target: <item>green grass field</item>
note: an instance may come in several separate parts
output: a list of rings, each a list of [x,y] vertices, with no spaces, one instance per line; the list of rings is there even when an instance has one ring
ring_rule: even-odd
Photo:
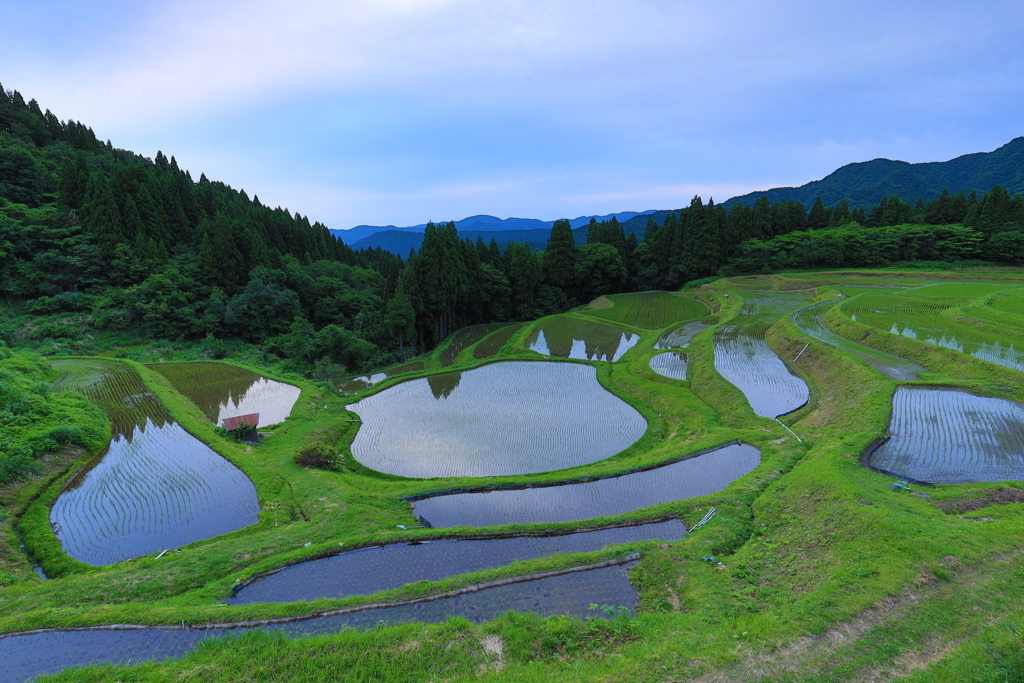
[[[978,274],[865,271],[750,278],[710,283],[695,292],[717,310],[715,325],[737,320],[748,305],[743,297],[802,290],[809,303],[842,292],[852,300],[823,305],[822,323],[839,335],[923,365],[920,380],[894,381],[835,346],[807,337],[781,312],[766,331],[767,344],[808,382],[813,399],[781,424],[754,415],[742,393],[715,371],[714,325],[689,339],[687,380],[660,377],[649,365],[662,329],[680,320],[674,307],[696,302],[664,293],[607,297],[615,305],[583,313],[646,331],[617,362],[578,360],[594,366],[599,383],[641,412],[649,427],[637,443],[616,456],[571,470],[489,478],[406,479],[370,471],[353,460],[349,448],[359,426],[334,388],[289,378],[303,390],[292,414],[259,448],[236,443],[218,433],[205,415],[156,372],[126,360],[178,423],[244,471],[257,487],[261,510],[258,524],[168,553],[90,569],[64,559],[47,520],[47,505],[81,461],[68,462],[3,495],[0,510],[18,524],[33,556],[66,572],[62,578],[43,582],[14,548],[0,556],[13,579],[0,592],[0,632],[123,623],[173,626],[294,616],[343,607],[424,597],[489,581],[642,554],[630,578],[639,598],[636,617],[584,620],[510,613],[480,625],[460,618],[429,626],[414,623],[300,639],[250,630],[178,658],[155,663],[66,671],[43,681],[310,681],[347,680],[683,681],[838,681],[843,680],[1024,681],[1024,485],[1014,481],[912,488],[926,497],[892,490],[893,479],[860,466],[861,457],[886,431],[897,386],[954,387],[982,395],[1024,400],[1024,375],[973,351],[1016,340],[1008,316],[1024,316],[1024,295],[996,293],[1024,282],[1024,273],[1001,271],[993,286]],[[538,559],[375,593],[298,603],[221,605],[233,585],[254,574],[330,553],[395,541],[428,540],[470,534],[562,530],[669,516],[693,526],[713,505],[719,512],[708,524],[677,543],[646,542]],[[655,506],[611,518],[559,524],[461,529],[398,529],[416,524],[405,496],[480,485],[531,484],[623,473],[739,439],[762,450],[762,465],[717,493]],[[446,371],[465,371],[496,360],[537,359],[529,347],[544,328],[547,341],[605,327],[589,346],[617,346],[625,331],[568,314],[506,332],[481,361],[460,352]],[[408,378],[440,373],[439,349],[406,375],[385,378],[362,393],[375,394]],[[299,466],[295,457],[314,448],[332,454],[328,470]],[[854,285],[935,285],[903,294],[859,293]],[[688,320],[708,315],[703,303]]]
[[[692,299],[679,296],[666,292],[642,292],[644,293],[611,295],[605,298],[613,303],[613,307],[588,309],[582,311],[587,315],[606,319],[646,330],[658,330],[678,322],[693,320],[709,315],[711,311],[703,304]]]

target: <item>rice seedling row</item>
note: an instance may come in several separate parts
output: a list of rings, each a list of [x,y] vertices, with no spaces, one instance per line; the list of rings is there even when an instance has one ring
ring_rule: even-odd
[[[1015,370],[1024,371],[1024,348],[1017,349],[1018,339],[999,339],[990,333],[944,317],[941,312],[955,305],[947,301],[926,300],[904,295],[898,296],[869,295],[850,302],[843,308],[852,319],[901,336],[922,341],[970,355]]]
[[[918,378],[918,373],[926,371],[924,367],[907,360],[852,341],[835,333],[825,326],[822,320],[825,307],[834,305],[836,301],[826,301],[793,313],[791,319],[797,328],[810,337],[840,349],[846,353],[863,361],[889,378],[899,380],[914,380]]]
[[[999,291],[1008,289],[1008,285],[1004,283],[983,283],[950,282],[915,288],[909,293],[915,297],[934,299],[973,299],[992,294]]]
[[[746,444],[732,444],[691,458],[653,469],[585,482],[532,488],[495,490],[479,493],[457,493],[421,498],[413,502],[413,513],[434,528],[568,522],[618,515],[659,504],[714,493],[723,489],[732,482],[755,469],[760,462],[760,450]]]
[[[50,521],[66,553],[77,560],[96,565],[108,564],[186,544],[242,528],[258,521],[258,504],[255,486],[241,471],[177,424],[132,369],[113,363],[98,361],[53,361],[58,371],[72,368],[81,379],[77,382],[65,380],[61,388],[77,388],[107,412],[113,426],[113,437],[106,451],[60,493],[51,510]]]
[[[396,376],[402,374],[422,371],[425,364],[421,361],[417,361],[408,363],[376,373],[352,378],[338,385],[337,388],[341,393],[351,393],[364,390],[387,378]]]
[[[353,456],[366,466],[379,471],[411,477],[490,476],[542,472],[592,463],[620,452],[637,441],[646,429],[646,421],[635,409],[600,386],[593,366],[562,363],[506,361],[459,373],[446,373],[404,382],[349,406],[363,421],[351,448]]]
[[[699,320],[693,321],[674,327],[663,334],[653,346],[654,349],[680,349],[687,348],[692,340],[701,332],[714,325],[718,324],[719,320],[717,316],[709,316]]]
[[[524,326],[524,322],[515,324],[506,325],[483,340],[474,348],[473,357],[479,360],[489,358],[495,356],[510,339],[516,333]]]
[[[872,468],[920,482],[946,484],[1024,479],[1024,406],[1009,400],[975,396],[962,391],[901,387],[895,392],[888,440],[869,454],[867,462]]]
[[[660,375],[673,379],[681,380],[685,380],[687,376],[688,364],[687,353],[680,351],[667,351],[652,357],[649,362],[650,368]]]
[[[289,602],[370,594],[419,581],[434,581],[457,575],[506,565],[516,562],[559,553],[581,553],[599,550],[607,546],[649,540],[675,541],[684,537],[687,530],[680,521],[655,523],[552,536],[531,536],[478,540],[443,539],[393,544],[351,551],[294,565],[245,585],[227,600],[231,605],[261,602]]]
[[[372,609],[334,616],[250,627],[297,637],[328,634],[350,628],[371,629],[377,626],[412,621],[435,623],[457,616],[479,623],[496,617],[510,610],[547,616],[558,614],[584,618],[608,618],[605,614],[590,608],[592,604],[622,606],[634,613],[638,598],[627,575],[636,561],[627,564],[509,584],[457,596],[409,605]],[[155,627],[136,630],[54,631],[10,636],[0,639],[0,683],[19,683],[43,674],[55,673],[71,666],[150,660],[158,661],[183,655],[194,649],[204,640],[239,634],[243,629],[200,629]]]
[[[707,316],[710,311],[704,304],[697,300],[675,295],[669,292],[654,291],[641,293],[610,295],[606,298],[615,305],[611,307],[584,311],[586,315],[598,317],[649,330],[661,329],[676,322],[695,319]]]
[[[259,428],[282,422],[288,417],[301,392],[297,386],[269,379],[249,370],[224,363],[201,362],[151,364],[147,366],[166,377],[176,389],[198,406],[210,420],[219,425],[228,417],[259,413]]]
[[[526,342],[528,348],[542,355],[584,360],[617,361],[631,348],[639,342],[639,335],[609,326],[569,317],[559,316],[545,321],[534,328]]]
[[[439,360],[442,367],[448,367],[454,364],[462,350],[480,341],[493,332],[507,325],[492,323],[467,327],[460,330],[456,333],[452,341],[439,355]]]
[[[746,294],[746,307],[737,318],[718,327],[714,336],[714,362],[716,370],[728,381],[741,390],[757,415],[773,418],[796,410],[809,400],[809,390],[804,380],[795,374],[769,347],[765,337],[768,328],[780,317],[806,304],[806,297],[789,294]]]

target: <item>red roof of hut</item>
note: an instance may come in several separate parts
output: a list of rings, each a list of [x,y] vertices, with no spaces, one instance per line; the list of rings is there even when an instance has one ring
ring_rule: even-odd
[[[250,427],[256,427],[259,422],[259,413],[254,413],[240,416],[225,418],[223,421],[223,425],[227,431],[234,431],[243,425]]]

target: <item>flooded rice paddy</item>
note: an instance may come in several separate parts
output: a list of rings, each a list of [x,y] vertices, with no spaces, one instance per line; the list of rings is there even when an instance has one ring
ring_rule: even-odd
[[[813,338],[837,348],[852,356],[861,360],[891,379],[902,380],[917,380],[919,373],[927,371],[924,367],[894,355],[854,342],[830,330],[822,321],[822,317],[829,306],[834,305],[837,301],[826,301],[798,311],[791,316],[794,325],[803,333]]]
[[[653,346],[654,349],[678,349],[687,348],[692,340],[701,332],[719,322],[718,316],[710,316],[677,326],[664,333]]]
[[[925,342],[962,353],[1015,370],[1024,372],[1024,346],[1018,347],[1019,339],[1007,339],[964,323],[945,317],[942,312],[957,305],[947,301],[919,298],[906,295],[891,296],[881,295],[867,295],[850,302],[842,309],[854,320],[894,334]]]
[[[606,546],[657,539],[665,541],[679,540],[686,535],[686,527],[679,521],[664,522],[552,536],[530,536],[477,540],[440,539],[423,542],[393,544],[357,550],[294,565],[246,585],[227,601],[232,604],[263,602],[289,602],[370,594],[419,581],[434,581],[453,576],[559,553],[580,553],[601,550]]]
[[[592,463],[625,450],[640,438],[648,425],[638,411],[599,385],[594,366],[551,362],[505,361],[463,372],[445,373],[401,383],[349,406],[363,420],[351,449],[356,460],[375,470],[410,477],[491,476],[543,472]]]
[[[809,401],[809,390],[804,380],[794,373],[787,364],[772,351],[766,340],[766,332],[779,318],[807,305],[808,297],[796,294],[744,292],[745,306],[738,316],[729,322],[720,324],[714,333],[714,362],[716,370],[728,381],[741,390],[757,415],[774,418],[798,409]]]
[[[489,358],[495,356],[501,349],[512,337],[516,333],[524,327],[525,323],[517,323],[505,326],[493,333],[477,345],[474,349],[473,356],[479,360]]]
[[[661,329],[680,321],[690,320],[707,316],[710,312],[706,305],[695,299],[681,296],[666,291],[650,291],[639,293],[610,295],[605,298],[614,305],[609,307],[585,310],[585,314],[615,321],[643,329],[652,330]]]
[[[570,522],[623,514],[654,505],[713,493],[723,489],[732,482],[755,469],[760,462],[760,450],[747,444],[732,444],[663,467],[585,482],[517,489],[502,489],[476,493],[459,493],[422,498],[413,502],[413,513],[433,527],[482,526],[517,524]]]
[[[592,604],[627,607],[634,614],[638,598],[627,574],[636,562],[620,566],[613,566],[501,586],[463,595],[420,603],[255,627],[268,631],[278,631],[292,637],[334,633],[348,628],[369,629],[376,626],[413,621],[436,623],[455,615],[479,623],[496,617],[511,609],[521,613],[532,612],[544,617],[557,614],[583,618],[607,618],[601,611],[589,609]],[[186,628],[153,628],[144,630],[52,631],[0,638],[0,683],[21,683],[39,675],[54,673],[69,667],[93,664],[138,662],[179,657],[193,650],[202,640],[230,635],[240,635],[242,629],[193,630]]]
[[[176,424],[157,398],[148,391],[135,370],[115,362],[96,360],[56,360],[51,362],[61,375],[57,382],[58,388],[78,390],[105,411],[112,424],[112,439],[106,451],[72,480],[56,500],[50,514],[51,523],[65,551],[73,558],[94,565],[108,564],[180,546],[242,528],[258,521],[258,503],[255,487],[242,471]]]
[[[687,353],[680,351],[667,351],[652,357],[649,362],[650,368],[659,374],[672,379],[685,380],[687,376],[688,364]]]
[[[423,371],[425,364],[421,361],[416,361],[379,372],[367,375],[352,378],[336,386],[338,390],[344,393],[350,393],[364,390],[387,378],[407,373]]]
[[[460,330],[456,333],[452,341],[439,355],[439,360],[442,367],[448,367],[454,364],[462,350],[482,340],[488,335],[508,325],[497,323],[491,323],[467,327]]]
[[[180,363],[160,363],[147,366],[166,377],[176,389],[199,407],[209,419],[220,426],[226,418],[259,413],[259,428],[282,422],[288,417],[302,390],[293,385],[269,379],[249,370],[224,363],[206,362],[184,362]]]
[[[1008,400],[975,396],[962,391],[900,387],[895,392],[888,440],[868,455],[867,463],[873,468],[916,481],[939,484],[950,484],[1024,479],[1024,405]]]
[[[579,319],[566,317],[558,317],[548,320],[534,328],[526,342],[528,348],[543,355],[583,360],[617,361],[641,339],[639,335],[610,326]]]

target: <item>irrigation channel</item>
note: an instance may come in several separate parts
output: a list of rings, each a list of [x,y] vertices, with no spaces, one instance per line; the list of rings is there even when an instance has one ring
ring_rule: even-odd
[[[640,336],[632,332],[626,332],[616,327],[565,316],[557,316],[546,321],[535,327],[526,342],[529,349],[543,355],[582,360],[617,361],[631,348],[639,342]]]
[[[810,396],[807,384],[781,359],[771,350],[766,339],[766,332],[780,317],[806,305],[808,298],[803,295],[784,293],[765,293],[743,292],[745,306],[741,313],[731,321],[719,325],[714,334],[714,362],[716,370],[728,381],[741,390],[756,414],[765,417],[774,418],[794,411],[806,404]]]
[[[568,522],[618,515],[654,505],[717,492],[740,477],[754,470],[760,462],[760,450],[747,444],[735,443],[657,468],[587,481],[521,488],[494,489],[482,492],[435,494],[413,500],[413,513],[432,527],[485,526],[516,524]]]
[[[289,415],[301,392],[299,388],[293,385],[269,379],[249,370],[223,363],[210,362],[153,363],[147,366],[166,377],[178,391],[198,406],[210,420],[219,425],[227,418],[255,413],[259,413],[259,428],[283,422]]]
[[[594,366],[571,363],[535,361],[503,361],[467,371],[443,373],[399,383],[347,407],[363,420],[351,448],[355,459],[375,470],[410,477],[496,476],[550,471],[596,462],[625,450],[642,436],[648,424],[638,411],[599,385]]]
[[[259,508],[255,486],[244,473],[177,424],[133,369],[116,362],[97,360],[55,360],[51,363],[60,374],[55,387],[79,391],[105,411],[112,425],[112,439],[106,450],[67,484],[54,503],[50,515],[51,524],[67,555],[93,565],[108,564],[176,547],[240,529],[257,521]]]
[[[578,570],[509,583],[420,602],[388,607],[383,606],[312,617],[248,624],[181,627],[109,627],[103,630],[52,630],[0,636],[0,683],[21,683],[41,674],[54,673],[71,666],[110,663],[136,663],[147,660],[161,660],[182,656],[195,648],[204,639],[236,634],[248,627],[281,632],[291,637],[334,633],[349,628],[369,629],[377,625],[416,621],[435,623],[454,615],[479,623],[496,617],[510,610],[536,613],[542,616],[558,615],[605,618],[604,613],[588,608],[592,604],[628,607],[634,614],[638,598],[626,574],[636,563],[634,557],[607,566],[583,571]]]
[[[1010,400],[975,396],[959,390],[898,387],[895,393],[888,439],[867,455],[866,464],[873,469],[914,481],[937,484],[954,484],[984,481],[1024,480],[1024,406]]]
[[[263,576],[240,587],[226,602],[233,604],[309,601],[317,599],[366,595],[420,581],[435,581],[461,574],[508,565],[520,561],[561,553],[581,553],[600,550],[606,546],[649,540],[677,541],[683,538],[687,530],[680,521],[663,522],[546,536],[522,536],[473,540],[443,539],[392,544],[344,552],[330,557],[302,562]]]
[[[859,359],[891,379],[900,380],[916,380],[920,372],[927,372],[924,367],[902,358],[855,342],[837,334],[825,326],[822,320],[824,308],[841,300],[836,299],[823,302],[802,309],[792,314],[791,320],[800,331],[813,338],[840,349],[846,353]]]

